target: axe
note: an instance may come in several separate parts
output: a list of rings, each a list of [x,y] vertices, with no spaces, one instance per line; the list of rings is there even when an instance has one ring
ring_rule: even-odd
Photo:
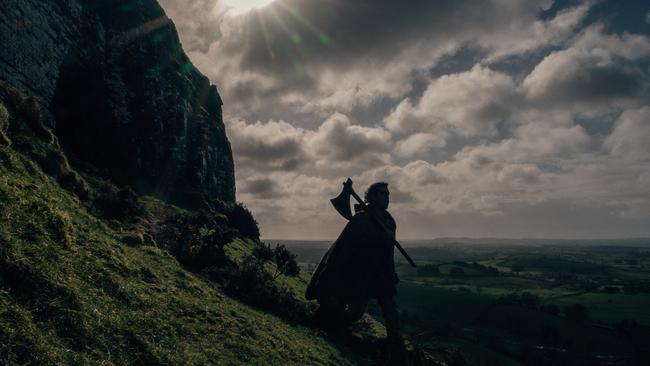
[[[349,177],[346,182],[343,183],[343,190],[338,196],[330,200],[336,210],[344,217],[348,220],[351,220],[353,216],[350,207],[350,196],[354,197],[362,209],[366,210],[366,204],[356,193],[352,187],[353,182]],[[378,224],[386,235],[391,239],[393,244],[413,267],[418,267],[402,247],[397,240],[393,238],[386,226],[374,215],[370,213],[370,216],[376,224]]]

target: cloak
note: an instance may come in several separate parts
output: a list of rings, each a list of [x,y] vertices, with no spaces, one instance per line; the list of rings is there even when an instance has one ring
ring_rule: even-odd
[[[376,212],[376,217],[384,222],[385,227],[390,231],[390,235],[384,231],[372,217],[369,212],[359,211],[347,224],[336,241],[332,244],[321,260],[313,274],[306,291],[306,298],[310,300],[334,297],[341,299],[372,298],[395,295],[398,278],[395,270],[393,257],[394,253],[393,239],[395,238],[396,224],[391,215],[386,211]]]

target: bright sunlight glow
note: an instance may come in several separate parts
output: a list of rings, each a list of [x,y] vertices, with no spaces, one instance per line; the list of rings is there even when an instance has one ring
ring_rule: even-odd
[[[274,0],[223,0],[224,4],[229,8],[231,8],[232,12],[236,15],[240,15],[245,13],[255,8],[260,8],[270,4]]]

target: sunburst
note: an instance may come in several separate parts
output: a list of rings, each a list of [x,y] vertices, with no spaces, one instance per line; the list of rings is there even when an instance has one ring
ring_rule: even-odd
[[[261,8],[273,2],[275,0],[223,0],[224,5],[231,10],[234,15],[240,15],[248,12],[253,9]]]

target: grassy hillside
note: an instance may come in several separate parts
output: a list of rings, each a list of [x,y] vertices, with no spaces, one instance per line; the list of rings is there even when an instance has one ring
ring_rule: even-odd
[[[46,141],[26,131],[22,134],[13,134],[0,144],[0,364],[243,364],[299,364],[328,365],[363,364],[368,362],[309,328],[246,305],[225,294],[220,284],[188,270],[167,250],[159,248],[152,236],[138,230],[156,225],[152,216],[137,223],[106,218],[97,214],[96,201],[89,199],[97,188],[89,179],[84,180],[75,174],[77,184],[63,189],[60,176],[44,173],[45,157],[38,163],[38,156],[60,155],[55,141]],[[228,245],[243,258],[254,244],[238,238]],[[151,207],[166,207],[171,210],[179,210],[149,197],[144,206],[151,215]],[[279,275],[278,280],[291,283],[286,292],[302,290],[300,279],[286,279]],[[14,124],[24,123],[6,113],[7,120]],[[57,159],[68,170],[66,159]]]

